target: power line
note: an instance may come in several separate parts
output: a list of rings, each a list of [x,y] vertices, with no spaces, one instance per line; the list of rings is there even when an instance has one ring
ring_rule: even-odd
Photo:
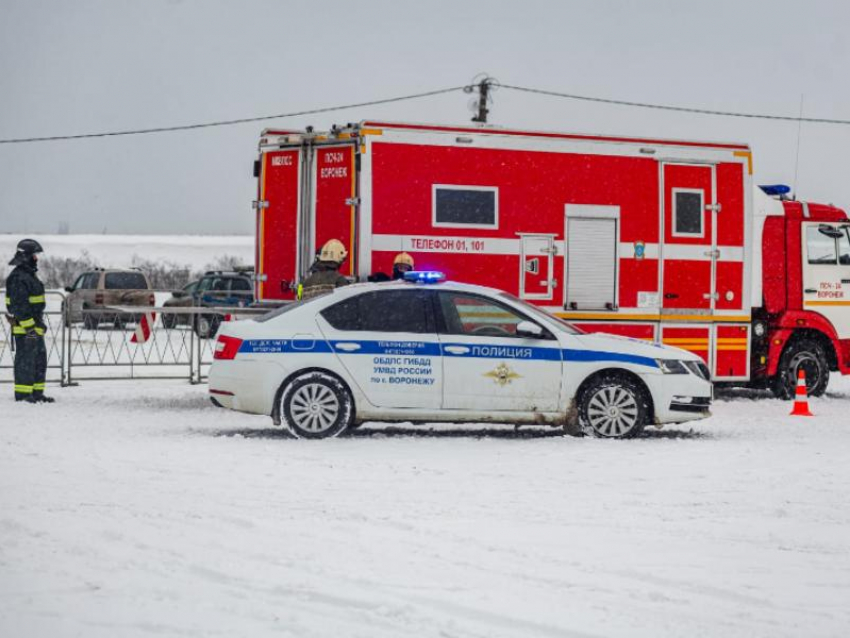
[[[738,112],[687,107],[601,98],[511,85],[501,84],[501,88],[522,92],[590,102],[671,111],[710,115],[756,119],[827,124],[850,125],[850,120],[822,118],[814,118]]]
[[[453,87],[413,94],[358,103],[320,108],[280,114],[194,124],[131,130],[91,133],[83,134],[7,139],[0,139],[0,144],[14,144],[85,139],[107,137],[160,133],[226,126],[284,118],[324,113],[348,109],[385,104],[422,98],[463,90],[464,86]]]

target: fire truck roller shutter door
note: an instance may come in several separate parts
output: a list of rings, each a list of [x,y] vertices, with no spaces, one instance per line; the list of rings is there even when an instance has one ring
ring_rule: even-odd
[[[603,206],[593,207],[567,205],[566,236],[567,253],[565,261],[566,269],[566,308],[581,310],[606,310],[615,309],[619,303],[617,294],[619,211],[618,207]]]

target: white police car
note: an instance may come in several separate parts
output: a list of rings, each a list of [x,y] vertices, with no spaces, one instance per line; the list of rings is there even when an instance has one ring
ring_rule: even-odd
[[[333,293],[285,306],[258,319],[222,324],[209,377],[209,392],[216,405],[246,412],[269,415],[300,438],[333,437],[364,421],[459,422],[463,421],[560,425],[570,431],[579,423],[603,437],[632,437],[647,424],[673,423],[708,417],[712,391],[707,369],[698,357],[681,349],[603,334],[585,334],[570,325],[506,293],[485,287],[439,281],[437,273],[408,272],[409,281],[357,284],[336,289]]]

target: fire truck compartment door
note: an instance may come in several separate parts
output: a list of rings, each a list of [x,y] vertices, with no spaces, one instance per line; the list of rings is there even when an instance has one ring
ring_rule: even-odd
[[[256,204],[257,227],[256,264],[256,294],[258,299],[292,299],[291,287],[297,278],[299,250],[299,216],[301,204],[301,172],[302,154],[300,149],[296,148],[262,153],[259,198]]]
[[[804,222],[802,226],[803,276],[803,306],[805,310],[816,312],[827,318],[836,330],[839,338],[846,339],[850,338],[850,227],[844,225],[813,222]]]
[[[517,337],[516,325],[529,319],[490,299],[457,292],[439,293],[439,307],[445,319],[445,330],[440,336],[443,359],[443,408],[487,412],[508,411],[551,412],[558,410],[562,375],[561,351],[557,340]]]
[[[565,298],[567,307],[578,310],[595,309],[615,309],[618,304],[618,244],[619,208],[614,206],[566,205],[566,219]]]
[[[716,249],[716,216],[718,212],[714,191],[714,165],[663,164],[663,237],[662,252],[663,266],[662,309],[675,314],[684,310],[701,314],[710,314],[715,306],[715,283],[716,261],[719,255]]]
[[[520,241],[521,245],[520,266],[519,276],[520,280],[520,297],[524,299],[551,300],[555,283],[553,279],[554,245],[554,236],[521,235]]]
[[[313,254],[317,253],[328,240],[336,239],[342,242],[348,252],[348,259],[342,264],[341,272],[345,275],[355,275],[357,249],[355,233],[356,229],[356,173],[355,146],[351,143],[340,145],[316,146],[313,150],[313,198],[314,210],[311,227]]]

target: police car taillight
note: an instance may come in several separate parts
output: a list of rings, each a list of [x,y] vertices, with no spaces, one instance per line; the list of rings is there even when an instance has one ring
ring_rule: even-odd
[[[219,335],[216,344],[214,354],[214,359],[219,360],[230,360],[234,359],[239,350],[243,340],[241,339],[224,335]]]
[[[437,283],[445,280],[446,278],[444,273],[436,271],[409,271],[404,274],[404,280],[419,283]]]

